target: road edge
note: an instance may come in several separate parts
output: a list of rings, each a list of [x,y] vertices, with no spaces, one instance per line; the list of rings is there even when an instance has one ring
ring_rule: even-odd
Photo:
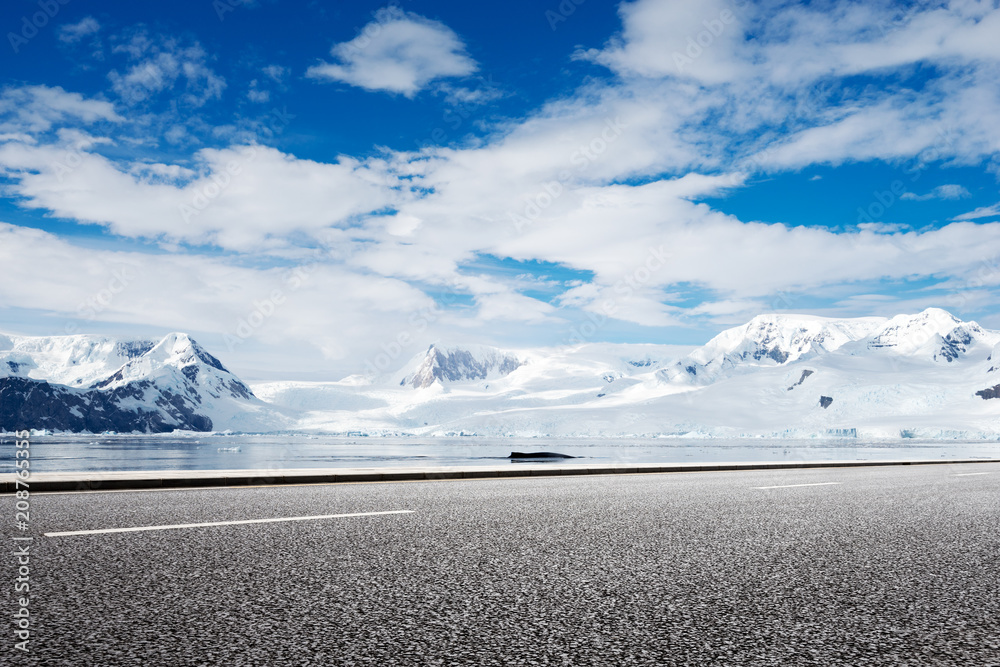
[[[181,488],[278,486],[300,484],[337,484],[341,483],[520,478],[546,476],[562,476],[704,472],[755,470],[774,470],[917,465],[945,465],[987,463],[1000,463],[1000,459],[978,459],[860,461],[807,461],[657,464],[544,464],[528,465],[513,463],[507,466],[391,469],[300,469],[212,471],[152,471],[68,473],[36,473],[30,477],[30,490],[37,492],[129,490]],[[15,474],[2,474],[0,478],[0,494],[14,493],[17,483]]]

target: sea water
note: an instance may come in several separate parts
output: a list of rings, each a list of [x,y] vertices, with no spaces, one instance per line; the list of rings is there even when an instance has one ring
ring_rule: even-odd
[[[551,451],[578,457],[580,463],[686,463],[845,460],[850,461],[971,459],[1000,459],[1000,441],[913,440],[881,441],[858,438],[804,440],[752,438],[736,439],[632,438],[611,439],[591,438],[490,438],[468,437],[444,438],[398,437],[392,438],[292,435],[238,435],[186,434],[145,436],[125,435],[48,435],[31,437],[30,456],[32,473],[71,471],[290,469],[319,468],[357,468],[485,465],[503,463],[512,451]],[[13,473],[15,449],[13,435],[0,436],[0,473]]]

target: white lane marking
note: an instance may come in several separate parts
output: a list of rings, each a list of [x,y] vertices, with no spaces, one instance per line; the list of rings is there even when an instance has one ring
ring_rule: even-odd
[[[823,482],[821,483],[793,484],[791,485],[769,486],[759,487],[753,487],[759,489],[773,489],[784,488],[803,487],[814,486],[835,485],[839,485],[843,483],[837,482]]]
[[[253,524],[328,519],[413,513],[413,510],[387,511],[325,515],[232,521],[187,524],[165,525],[138,527],[104,529],[43,533],[47,537],[53,537],[148,531],[195,528],[202,527]]]
[[[985,475],[992,474],[992,472],[972,472],[970,473],[959,473],[951,475],[953,476],[962,476],[981,475]]]

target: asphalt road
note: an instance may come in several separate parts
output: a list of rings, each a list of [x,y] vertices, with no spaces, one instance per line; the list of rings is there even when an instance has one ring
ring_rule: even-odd
[[[10,624],[0,656],[2,664],[101,665],[1000,665],[1000,464],[643,475],[32,495],[31,653],[16,652]],[[385,511],[413,513],[47,537],[41,533]],[[11,584],[3,584],[6,618],[14,607]],[[9,555],[3,569],[13,580],[15,560]],[[12,496],[0,500],[13,516]]]

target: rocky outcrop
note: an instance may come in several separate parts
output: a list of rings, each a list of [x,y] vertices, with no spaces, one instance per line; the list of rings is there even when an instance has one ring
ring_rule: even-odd
[[[992,387],[975,392],[977,393],[975,394],[985,400],[1000,398],[1000,385],[996,385]]]
[[[962,328],[957,328],[943,338],[941,347],[934,357],[935,359],[942,358],[949,362],[954,361],[967,352],[974,339],[970,332]]]
[[[20,377],[0,377],[0,428],[6,431],[25,429],[41,429],[96,433],[106,431],[156,433],[178,430],[212,431],[212,419],[196,412],[197,404],[189,398],[169,391],[156,391],[151,383],[134,382],[108,391],[92,389],[78,389]]]
[[[796,386],[800,386],[804,381],[807,378],[812,375],[814,371],[806,369],[808,370],[803,370],[801,376],[797,382],[787,388],[788,392],[789,391],[793,390]]]
[[[464,349],[442,349],[432,345],[428,350],[419,368],[409,377],[402,380],[401,385],[409,385],[415,388],[426,388],[437,382],[453,382],[486,379],[490,377],[503,377],[511,373],[522,365],[521,361],[515,357],[494,349],[480,350],[478,354]]]
[[[0,355],[0,395],[0,427],[7,430],[27,428],[74,432],[102,432],[106,431],[156,433],[177,430],[210,431],[224,421],[259,403],[250,388],[185,333],[170,333],[160,340],[116,340],[110,337],[94,335],[39,337],[4,336],[7,346]]]

